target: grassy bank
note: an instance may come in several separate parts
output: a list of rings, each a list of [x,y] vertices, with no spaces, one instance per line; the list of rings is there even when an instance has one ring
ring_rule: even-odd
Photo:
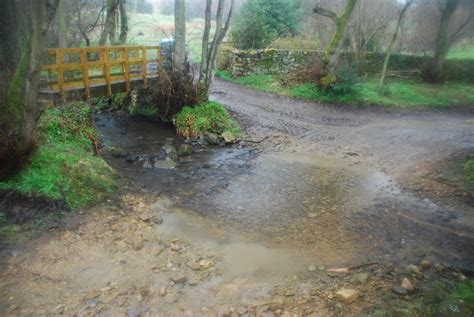
[[[469,193],[473,198],[474,196],[474,158],[471,158],[466,161],[464,165],[464,173],[463,184],[464,190]]]
[[[444,282],[436,281],[423,290],[420,296],[416,298],[411,302],[393,307],[385,307],[376,310],[372,316],[381,317],[401,316],[402,317],[423,317],[446,316],[471,316],[474,305],[474,279],[461,282]]]
[[[312,83],[306,83],[291,85],[290,86],[284,85],[280,77],[276,75],[251,75],[237,78],[233,78],[229,72],[223,71],[219,71],[217,75],[222,78],[254,89],[266,92],[282,94],[290,97],[319,102],[343,104],[366,105],[378,105],[404,108],[417,107],[442,108],[460,106],[469,106],[474,105],[474,86],[469,84],[459,83],[447,83],[443,85],[434,85],[415,80],[388,80],[382,94],[378,94],[377,89],[377,78],[368,78],[366,81],[355,84],[351,92],[342,95],[338,95],[321,91]]]
[[[0,190],[9,191],[14,191],[26,196],[40,197],[52,200],[63,200],[72,208],[82,207],[97,202],[105,196],[113,192],[116,186],[115,179],[115,173],[102,158],[94,155],[96,133],[93,126],[91,109],[86,103],[78,102],[69,105],[63,109],[50,109],[45,111],[40,120],[39,131],[41,137],[38,148],[31,158],[29,165],[19,173],[4,182],[0,182]]]
[[[218,135],[220,135],[225,132],[229,132],[236,137],[241,133],[237,123],[223,106],[216,102],[208,102],[192,107],[185,107],[176,115],[175,123],[177,134],[183,137],[195,137],[207,133],[212,133]]]

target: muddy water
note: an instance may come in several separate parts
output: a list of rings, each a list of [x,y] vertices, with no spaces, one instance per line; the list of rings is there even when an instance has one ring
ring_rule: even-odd
[[[473,232],[465,231],[461,235],[449,225],[460,211],[440,207],[421,197],[402,192],[390,177],[379,171],[345,161],[325,158],[313,153],[275,153],[259,154],[255,148],[229,147],[198,148],[190,157],[180,158],[179,166],[172,170],[148,169],[129,163],[123,158],[107,157],[113,166],[147,192],[169,196],[174,203],[173,213],[166,215],[164,225],[159,228],[162,234],[179,237],[212,250],[217,250],[227,264],[226,274],[231,277],[247,276],[268,278],[304,269],[308,264],[323,265],[355,265],[372,260],[391,260],[406,264],[427,256],[433,259],[472,269],[474,251]],[[183,141],[175,137],[172,129],[149,123],[121,120],[113,116],[103,114],[98,116],[97,125],[106,145],[121,147],[132,155],[151,155],[158,152],[164,144],[180,145]]]

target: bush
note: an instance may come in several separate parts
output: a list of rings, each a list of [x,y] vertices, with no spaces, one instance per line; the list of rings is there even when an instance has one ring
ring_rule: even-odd
[[[0,190],[12,190],[27,196],[36,196],[54,200],[63,200],[72,208],[80,207],[98,201],[115,189],[115,173],[100,157],[94,156],[94,149],[97,149],[96,133],[92,124],[91,111],[90,107],[84,103],[75,103],[70,105],[65,109],[48,109],[41,117],[39,127],[42,139],[38,148],[31,158],[29,165],[16,175],[0,183]]]
[[[244,2],[240,10],[234,18],[230,35],[235,46],[240,49],[263,48],[269,45],[276,37],[295,35],[298,31],[300,16],[301,14],[299,1],[290,0],[249,0]]]
[[[240,132],[238,125],[223,106],[216,102],[208,102],[192,107],[186,106],[180,111],[176,117],[175,122],[177,134],[183,137],[196,137],[208,133],[220,135],[224,132],[228,131],[237,136]]]
[[[171,121],[183,108],[186,105],[194,105],[198,103],[198,97],[197,88],[192,75],[184,77],[174,73],[173,71],[166,72],[165,70],[161,70],[157,80],[150,83],[148,91],[146,94],[145,100],[141,100],[137,108],[142,107],[146,105],[148,109],[144,110],[148,113],[152,110],[156,111],[156,118],[162,121],[167,122]]]

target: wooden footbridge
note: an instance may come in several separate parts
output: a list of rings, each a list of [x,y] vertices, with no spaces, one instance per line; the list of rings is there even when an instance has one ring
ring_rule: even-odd
[[[110,96],[115,93],[127,92],[136,87],[146,87],[150,78],[158,77],[158,71],[162,64],[162,54],[159,46],[105,46],[103,47],[69,48],[52,48],[47,50],[47,62],[42,68],[39,94],[41,99],[56,99],[61,98],[61,100],[87,99],[100,96]]]

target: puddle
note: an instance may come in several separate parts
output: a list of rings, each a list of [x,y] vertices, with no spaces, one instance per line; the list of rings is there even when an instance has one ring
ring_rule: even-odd
[[[301,270],[309,263],[315,265],[356,265],[372,260],[401,259],[406,262],[419,261],[419,256],[429,254],[443,260],[451,260],[466,267],[472,267],[473,263],[465,251],[473,249],[472,239],[463,239],[451,230],[438,229],[447,225],[445,218],[435,219],[447,212],[429,201],[401,192],[393,180],[383,173],[359,164],[324,157],[311,153],[278,153],[257,155],[256,149],[235,147],[203,147],[189,157],[181,158],[178,167],[172,170],[151,170],[128,163],[122,158],[106,157],[115,168],[150,193],[168,195],[180,211],[166,217],[161,233],[175,236],[217,251],[225,260],[229,276],[277,276],[288,273],[288,268]],[[135,154],[154,154],[165,144],[177,146],[183,141],[175,137],[173,131],[155,124],[130,121],[121,124],[112,115],[99,116],[98,129],[111,146],[119,146]],[[424,222],[437,220],[438,227]]]

